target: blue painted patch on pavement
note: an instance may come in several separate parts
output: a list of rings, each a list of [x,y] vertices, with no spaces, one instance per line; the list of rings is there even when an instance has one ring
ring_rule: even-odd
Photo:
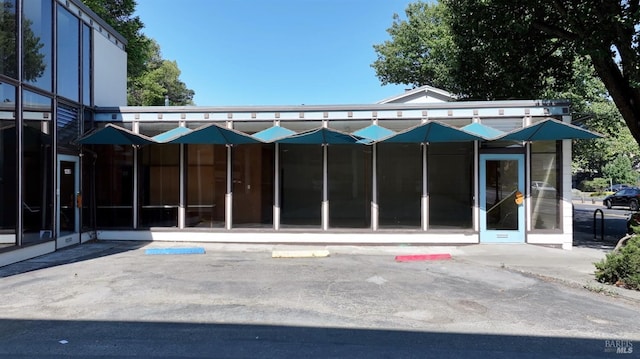
[[[184,254],[205,254],[204,248],[200,247],[188,247],[184,248],[151,248],[145,250],[145,254],[150,255],[161,255]]]

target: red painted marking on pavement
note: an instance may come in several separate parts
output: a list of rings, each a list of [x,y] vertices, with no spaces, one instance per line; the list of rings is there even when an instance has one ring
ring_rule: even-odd
[[[405,255],[395,256],[395,260],[399,262],[419,261],[432,260],[444,260],[451,259],[451,255],[447,253],[441,253],[439,254],[431,254],[409,255]]]

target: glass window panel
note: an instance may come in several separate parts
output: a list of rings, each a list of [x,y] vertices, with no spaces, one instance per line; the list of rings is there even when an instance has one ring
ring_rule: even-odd
[[[323,181],[322,172],[322,147],[318,145],[279,144],[280,152],[281,224],[284,227],[300,227],[307,226],[320,228],[321,222],[322,185]]]
[[[84,167],[90,171],[86,182],[95,181],[96,222],[97,228],[110,228],[128,229],[133,227],[133,197],[134,175],[133,147],[124,145],[93,145],[89,148],[96,154],[93,158],[89,155],[85,156]],[[90,200],[93,194],[85,190],[84,196]],[[83,208],[89,207],[88,202]]]
[[[467,229],[472,228],[473,190],[473,143],[437,143],[429,145],[427,162],[429,203],[429,228],[433,229],[442,228],[448,228]]]
[[[23,167],[24,191],[23,196],[24,232],[23,243],[27,244],[52,239],[51,235],[53,219],[53,163],[51,125],[48,114],[52,111],[52,102],[50,98],[26,91],[23,92],[24,105],[23,118],[24,116],[23,139],[24,145],[23,158],[24,163]]]
[[[145,136],[152,137],[173,129],[179,126],[179,122],[141,122],[139,125],[139,132]]]
[[[281,126],[296,132],[302,132],[322,127],[322,121],[305,121],[285,120],[280,121],[280,126]]]
[[[186,227],[199,227],[220,228],[225,226],[225,205],[227,162],[227,148],[223,145],[187,145],[187,198]]]
[[[233,146],[233,227],[246,227],[267,226],[272,227],[273,223],[273,169],[274,145],[252,144]]]
[[[92,81],[91,72],[92,68],[91,57],[91,29],[86,25],[82,25],[82,80],[83,84],[82,89],[82,101],[84,105],[89,106],[91,105],[91,97]]]
[[[16,61],[17,45],[16,10],[16,0],[0,0],[0,38],[3,42],[0,46],[0,74],[2,74],[17,79],[17,65]]]
[[[52,6],[53,2],[45,0],[39,1],[23,1],[23,8],[24,17],[23,22],[23,77],[24,81],[31,84],[48,91],[52,90]]]
[[[486,211],[486,228],[489,230],[518,230],[518,209],[519,205],[516,202],[516,194],[518,190],[519,177],[517,160],[486,160],[486,176],[485,180],[486,186],[486,201],[485,205]]]
[[[383,118],[378,121],[378,125],[389,129],[398,132],[415,126],[420,124],[422,120],[417,120],[397,119],[393,120],[389,119],[384,120]]]
[[[420,144],[405,144],[381,143],[377,146],[377,169],[379,217],[379,228],[416,228],[421,226],[422,169],[422,152]]]
[[[177,212],[179,204],[179,145],[164,145],[151,145],[140,148],[139,192],[139,198],[140,208],[139,212],[140,222],[140,227],[144,228],[155,227],[177,227]]]
[[[333,228],[366,228],[371,226],[371,175],[372,149],[367,146],[343,145],[330,145],[328,151],[328,175],[329,197],[329,225]]]
[[[358,130],[366,127],[371,125],[373,121],[369,120],[332,120],[328,122],[328,127],[336,130],[348,133],[352,133]]]
[[[0,247],[15,245],[16,221],[17,197],[17,172],[16,151],[17,139],[14,116],[15,108],[15,101],[16,87],[6,84],[0,83],[0,194],[0,233]],[[9,235],[13,234],[5,239],[3,235]]]
[[[79,101],[80,77],[80,33],[79,20],[62,6],[58,4],[57,11],[57,90],[58,94],[76,102]]]
[[[269,128],[275,124],[271,121],[241,121],[243,122],[238,121],[233,123],[233,129],[243,132],[247,134],[253,134]]]
[[[532,143],[531,148],[531,187],[532,227],[535,229],[559,229],[561,220],[559,195],[561,187],[561,170],[559,164],[559,157],[558,142],[554,141],[537,141]]]

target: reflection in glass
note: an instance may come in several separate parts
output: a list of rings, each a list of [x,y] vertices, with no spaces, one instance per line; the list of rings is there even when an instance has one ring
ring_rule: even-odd
[[[322,185],[323,181],[322,172],[322,147],[318,145],[292,145],[280,144],[280,150],[281,222],[282,226],[308,226],[320,228],[321,223]]]
[[[273,227],[273,156],[274,145],[252,144],[250,145],[239,145],[233,147],[233,227],[266,226]]]
[[[420,144],[406,144],[378,143],[377,160],[378,198],[379,210],[379,228],[399,228],[420,227],[421,221],[422,168],[422,153]]]
[[[28,91],[23,91],[24,107],[23,115],[24,119],[23,136],[24,150],[23,154],[24,158],[23,175],[24,181],[23,206],[24,230],[23,243],[27,244],[44,240],[51,240],[53,236],[51,235],[53,219],[53,175],[54,171],[53,164],[51,126],[49,119],[52,108],[51,99]]]
[[[141,148],[139,152],[140,169],[139,174],[139,205],[140,227],[144,228],[155,227],[177,227],[179,200],[179,145],[162,144],[164,145],[150,145]]]
[[[559,142],[553,141],[536,141],[531,144],[531,185],[532,227],[535,229],[560,229],[560,202],[558,198],[560,186],[561,173],[558,164],[558,157],[560,152],[557,148]]]
[[[23,23],[23,79],[29,83],[47,91],[51,91],[52,87],[52,8],[53,2],[49,1],[23,1],[23,12],[24,16]]]
[[[485,205],[486,211],[486,228],[489,230],[518,230],[518,209],[519,205],[516,202],[516,194],[518,190],[518,160],[486,160],[486,201]]]
[[[366,228],[371,226],[371,177],[372,151],[370,147],[366,146],[342,145],[330,145],[328,151],[328,175],[329,197],[329,225],[333,228]]]
[[[57,6],[57,90],[58,94],[76,102],[79,101],[80,78],[80,35],[79,20],[62,6]]]
[[[0,0],[0,74],[1,74],[18,79],[16,57],[17,47],[16,14],[16,0]]]
[[[84,168],[94,172],[95,176],[85,177],[89,183],[95,181],[96,215],[96,223],[98,228],[120,228],[124,229],[133,227],[133,168],[134,164],[133,157],[133,147],[126,145],[93,145],[89,148],[97,155],[93,159],[90,151],[85,157]],[[93,197],[85,189],[85,197]],[[90,203],[86,203],[84,209],[89,208]]]
[[[202,145],[195,144],[187,146],[187,194],[186,227],[202,227],[217,228],[224,227],[225,223],[226,168],[227,164],[226,156],[227,148],[223,145]]]
[[[440,228],[450,228],[467,229],[472,228],[473,212],[473,143],[435,143],[428,146],[428,181],[429,205],[429,228],[433,229]]]
[[[0,83],[0,182],[0,218],[0,245],[11,245],[15,244],[17,196],[18,191],[17,186],[17,170],[16,153],[17,139],[14,120],[16,87],[6,84]],[[2,235],[8,235],[13,234],[4,240]]]

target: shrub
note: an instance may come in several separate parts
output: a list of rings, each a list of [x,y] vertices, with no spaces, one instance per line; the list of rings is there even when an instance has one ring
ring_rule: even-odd
[[[626,245],[619,250],[608,254],[601,262],[594,263],[596,268],[595,274],[596,278],[599,282],[620,285],[632,289],[640,290],[640,235],[635,235],[627,241]]]

